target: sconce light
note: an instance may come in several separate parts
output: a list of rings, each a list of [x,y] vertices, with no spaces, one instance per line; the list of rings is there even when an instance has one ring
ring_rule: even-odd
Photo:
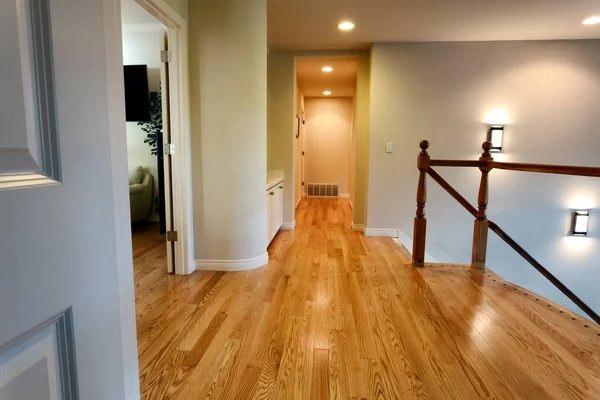
[[[503,139],[504,127],[500,125],[491,125],[488,131],[488,141],[492,142],[492,147],[490,152],[501,152]]]
[[[578,210],[573,212],[572,231],[571,233],[576,236],[586,236],[588,231],[589,211]]]

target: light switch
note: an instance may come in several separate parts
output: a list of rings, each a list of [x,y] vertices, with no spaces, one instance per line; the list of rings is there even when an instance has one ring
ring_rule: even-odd
[[[386,145],[386,153],[392,153],[392,142],[387,142]]]

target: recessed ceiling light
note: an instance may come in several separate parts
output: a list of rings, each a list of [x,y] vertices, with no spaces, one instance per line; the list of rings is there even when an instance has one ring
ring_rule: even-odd
[[[332,93],[333,92],[326,90],[328,91],[324,91],[323,94],[327,96],[331,95]]]
[[[598,16],[594,16],[589,18],[588,18],[583,21],[582,24],[587,25],[591,25],[600,23],[600,17]]]
[[[344,21],[338,24],[338,29],[345,31],[351,30],[355,27],[354,23],[353,23],[349,21]]]
[[[323,72],[332,72],[333,70],[334,69],[330,66],[324,66],[322,69]]]

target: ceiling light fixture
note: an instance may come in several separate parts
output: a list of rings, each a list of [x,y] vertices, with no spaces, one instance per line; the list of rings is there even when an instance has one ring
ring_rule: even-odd
[[[322,93],[327,96],[328,96],[332,94],[332,92],[328,90],[327,90]]]
[[[592,17],[585,19],[582,23],[582,24],[587,25],[592,25],[600,23],[600,16],[592,16]]]
[[[354,23],[353,23],[349,21],[344,21],[338,24],[338,29],[345,31],[348,31],[354,29],[355,26]]]
[[[324,72],[332,72],[333,70],[334,69],[330,66],[324,66],[321,70]]]

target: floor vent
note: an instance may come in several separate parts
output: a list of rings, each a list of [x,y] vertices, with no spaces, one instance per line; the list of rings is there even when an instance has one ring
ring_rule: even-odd
[[[339,197],[339,189],[338,184],[308,184],[307,189],[308,197]]]

